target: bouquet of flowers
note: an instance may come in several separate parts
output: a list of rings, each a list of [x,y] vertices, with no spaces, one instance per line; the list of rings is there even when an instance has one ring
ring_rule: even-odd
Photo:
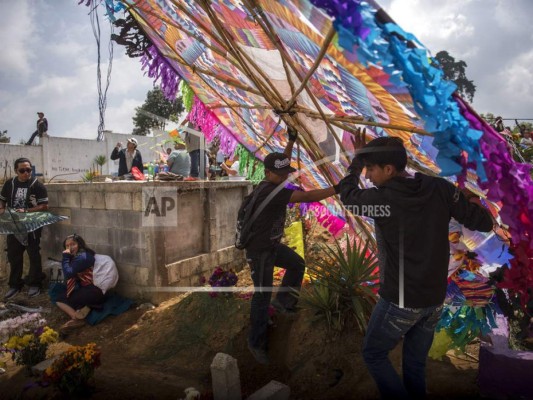
[[[62,392],[70,394],[86,394],[92,390],[95,369],[100,366],[100,357],[101,353],[94,343],[90,343],[84,346],[72,346],[55,360],[51,366],[46,369],[43,375],[43,381],[53,384],[59,388]]]
[[[0,352],[10,353],[13,361],[18,365],[22,365],[28,368],[46,359],[46,354],[49,344],[56,342],[58,338],[58,333],[46,325],[46,320],[42,319],[39,313],[28,313],[21,316],[0,322]]]
[[[225,271],[221,267],[217,267],[207,282],[213,287],[226,287],[235,286],[238,280],[237,276],[233,270]],[[218,294],[218,292],[211,292],[210,295],[212,297],[216,297]]]

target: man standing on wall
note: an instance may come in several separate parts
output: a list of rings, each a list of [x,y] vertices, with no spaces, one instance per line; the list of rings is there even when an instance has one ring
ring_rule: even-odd
[[[48,124],[47,120],[44,116],[44,113],[40,112],[37,113],[38,117],[37,123],[36,125],[37,129],[36,130],[32,135],[26,144],[27,145],[31,145],[36,136],[39,136],[39,138],[46,137],[49,135],[47,134],[48,128]]]
[[[7,236],[7,254],[10,267],[9,286],[10,288],[4,297],[5,302],[18,294],[26,282],[29,286],[28,297],[34,297],[40,294],[41,283],[43,276],[40,249],[41,227],[21,238],[12,234]],[[0,214],[6,213],[6,207],[12,208],[15,212],[22,213],[45,211],[48,209],[48,199],[46,187],[36,178],[32,178],[32,164],[28,158],[20,158],[14,161],[15,177],[5,182],[0,193]],[[30,264],[29,273],[25,283],[22,279],[24,250],[28,253]]]

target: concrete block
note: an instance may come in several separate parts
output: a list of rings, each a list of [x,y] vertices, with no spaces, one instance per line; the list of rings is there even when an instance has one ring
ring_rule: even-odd
[[[139,229],[142,223],[141,219],[142,217],[141,213],[136,211],[121,211],[120,214],[121,228],[126,229]]]
[[[273,380],[266,385],[251,395],[247,400],[288,400],[290,396],[290,387],[277,381]]]
[[[106,208],[105,195],[103,191],[89,191],[81,193],[81,208],[88,209],[98,209],[105,210]]]
[[[122,263],[128,263],[136,265],[140,267],[141,266],[141,262],[140,249],[128,246],[114,246],[113,257],[117,262]]]
[[[98,245],[105,245],[110,243],[109,232],[109,228],[105,227],[85,227],[84,233],[83,237],[87,244],[89,244],[93,246]]]
[[[48,202],[49,208],[61,207],[59,206],[61,206],[58,201],[58,193],[55,191],[47,190],[48,192]]]
[[[81,197],[79,192],[75,190],[71,191],[62,191],[57,193],[57,205],[61,207],[76,208],[80,208],[81,203],[80,198]]]
[[[33,376],[38,377],[42,376],[45,370],[52,365],[55,360],[59,357],[59,355],[45,360],[31,367],[31,371],[33,375]]]
[[[132,284],[142,286],[151,286],[149,283],[149,272],[150,272],[148,268],[141,268],[135,265],[123,263],[117,266],[119,273],[119,282],[123,282],[125,284]]]
[[[119,227],[114,227],[116,228],[111,230],[110,241],[114,246],[120,247],[143,248],[145,247],[145,242],[140,238],[144,236],[141,231],[122,229]]]
[[[79,226],[102,227],[120,227],[120,213],[115,211],[100,210],[82,209],[73,209],[71,216],[71,224]]]
[[[210,367],[212,376],[212,382],[213,396],[215,400],[239,400],[242,398],[241,394],[240,377],[237,360],[229,355],[222,353],[217,353],[213,360]]]
[[[138,212],[143,212],[142,199],[142,193],[140,192],[136,192],[132,194],[132,210]]]
[[[112,192],[105,192],[105,197],[106,209],[111,210],[132,210],[133,204],[133,198],[132,193]]]

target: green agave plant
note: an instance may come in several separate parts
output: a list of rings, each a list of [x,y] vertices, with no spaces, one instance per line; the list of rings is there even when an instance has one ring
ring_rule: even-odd
[[[82,176],[82,180],[87,183],[87,182],[91,182],[96,178],[97,174],[93,171],[86,171]]]
[[[303,289],[300,296],[302,306],[314,310],[317,319],[325,319],[328,328],[339,331],[343,330],[348,319],[353,318],[358,329],[362,332],[366,330],[368,321],[374,305],[377,301],[377,297],[369,286],[369,282],[377,281],[378,277],[375,271],[378,265],[376,256],[368,251],[369,247],[368,241],[364,243],[355,241],[351,244],[347,236],[345,236],[346,246],[345,250],[338,240],[332,245],[321,245],[324,257],[308,268],[308,272],[311,277],[311,285]]]

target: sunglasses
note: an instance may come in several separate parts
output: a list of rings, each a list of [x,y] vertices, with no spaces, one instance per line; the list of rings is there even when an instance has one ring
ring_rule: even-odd
[[[30,168],[20,168],[22,169],[18,169],[18,172],[22,174],[23,173],[31,173],[32,171],[32,169]]]

